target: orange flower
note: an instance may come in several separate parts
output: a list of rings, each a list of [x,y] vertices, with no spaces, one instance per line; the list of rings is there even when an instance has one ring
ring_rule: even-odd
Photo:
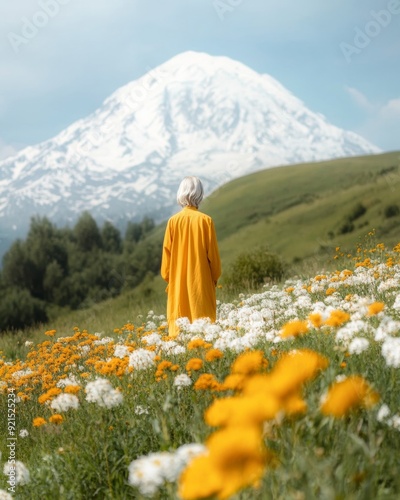
[[[241,353],[233,363],[231,369],[232,374],[239,374],[248,375],[260,371],[263,367],[267,365],[267,361],[264,357],[264,353],[259,350],[254,351]]]
[[[189,342],[187,346],[188,350],[192,350],[197,348],[201,348],[208,349],[213,344],[207,343],[202,339],[194,339]]]
[[[320,328],[322,324],[322,316],[318,313],[314,313],[310,314],[308,319],[309,319],[312,324],[315,328]]]
[[[46,420],[41,417],[37,417],[33,419],[33,426],[35,427],[39,427],[46,424],[47,423]]]
[[[61,424],[63,421],[63,419],[62,415],[58,414],[54,414],[49,418],[49,422],[55,424]]]
[[[336,291],[335,288],[330,287],[328,288],[327,289],[325,293],[327,294],[325,295],[331,295]]]
[[[62,392],[62,390],[61,389],[57,387],[54,387],[50,389],[45,393],[43,394],[38,398],[38,402],[42,404],[56,396]]]
[[[209,350],[208,350],[205,356],[206,361],[208,361],[210,362],[223,357],[223,352],[218,349],[211,349]]]
[[[347,313],[343,311],[339,310],[335,310],[331,312],[330,317],[326,320],[324,324],[330,326],[336,327],[341,325],[346,322],[350,320],[350,315]]]
[[[304,334],[308,332],[308,328],[307,321],[295,320],[293,320],[283,325],[281,332],[281,337],[284,338],[293,337]]]
[[[192,358],[187,362],[186,367],[187,372],[192,370],[197,371],[201,369],[203,365],[203,361],[201,359],[197,358]]]
[[[223,386],[216,380],[214,375],[212,374],[202,374],[198,379],[194,385],[195,390],[205,390],[209,389],[215,391],[222,390]]]
[[[74,394],[78,393],[80,390],[80,386],[76,385],[69,385],[65,387],[64,391],[65,393]]]
[[[366,380],[359,376],[351,376],[341,381],[334,383],[330,388],[321,406],[321,410],[323,414],[332,416],[339,418],[345,415],[352,410],[361,407],[370,408],[378,402],[380,396],[370,386]]]
[[[384,310],[385,304],[381,302],[374,302],[368,306],[368,316],[372,316],[377,314]]]

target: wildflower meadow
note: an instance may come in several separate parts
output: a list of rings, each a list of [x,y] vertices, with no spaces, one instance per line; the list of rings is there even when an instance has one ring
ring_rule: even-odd
[[[291,279],[280,285],[268,284],[256,293],[240,294],[230,302],[218,302],[217,321],[179,319],[179,337],[168,337],[166,318],[149,310],[145,318],[116,325],[115,330],[101,334],[74,327],[69,331],[44,331],[42,343],[36,344],[27,339],[21,359],[0,360],[1,416],[1,458],[0,499],[211,499],[395,499],[400,493],[400,243],[393,248],[372,244],[358,247],[353,254],[336,249],[336,270],[304,279]]]

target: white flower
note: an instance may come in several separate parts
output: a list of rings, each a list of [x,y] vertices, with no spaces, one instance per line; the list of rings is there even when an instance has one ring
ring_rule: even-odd
[[[380,422],[382,422],[390,416],[390,411],[389,407],[385,404],[383,404],[380,408],[377,414],[377,420]]]
[[[184,374],[179,374],[181,375],[177,375],[174,380],[174,386],[177,386],[178,388],[179,389],[186,386],[190,386],[192,383],[192,381],[188,375]]]
[[[155,321],[150,321],[146,323],[145,327],[145,331],[152,331],[157,329],[157,325],[153,322]]]
[[[398,429],[400,430],[400,416],[396,414],[388,420],[387,424],[393,427],[393,428]]]
[[[26,429],[21,429],[19,433],[19,436],[22,438],[24,438],[28,436],[29,434],[28,430]]]
[[[102,378],[98,378],[94,381],[88,383],[85,389],[87,401],[97,403],[99,406],[109,408],[120,405],[123,401],[123,397],[121,393],[113,388],[109,380]]]
[[[129,366],[132,366],[136,370],[141,370],[146,369],[154,365],[154,359],[156,355],[155,352],[140,348],[131,353],[129,357]]]
[[[382,354],[385,359],[387,366],[391,366],[396,368],[400,368],[400,338],[392,338],[388,337],[390,338],[386,338],[382,346]]]
[[[147,408],[140,405],[137,405],[134,411],[136,415],[149,414],[149,412]]]
[[[13,498],[7,491],[3,490],[0,489],[0,500],[13,500]]]
[[[65,387],[70,385],[79,386],[80,384],[76,378],[75,375],[71,375],[70,377],[62,379],[59,380],[56,385],[58,387]]]
[[[128,346],[119,344],[115,346],[114,353],[114,357],[121,358],[121,359],[129,355],[129,351]]]
[[[24,345],[26,346],[24,347],[29,347],[33,346],[34,343],[31,341],[26,341]]]
[[[88,354],[90,351],[90,347],[89,345],[86,345],[82,346],[78,346],[79,351],[84,355]]]
[[[169,469],[172,461],[172,455],[167,452],[159,452],[157,453],[152,453],[147,456],[143,456],[131,462],[128,468],[129,472],[128,482],[132,486],[137,487],[142,494],[146,496],[154,496],[158,490],[163,484],[166,478],[166,473]]]
[[[355,337],[350,343],[348,347],[348,350],[350,354],[360,354],[365,351],[369,347],[369,343],[367,339],[358,337]]]
[[[148,345],[157,345],[161,343],[161,336],[157,333],[154,332],[154,333],[147,335],[146,335],[141,339]]]
[[[104,338],[97,340],[96,339],[93,343],[93,345],[99,346],[97,345],[104,345],[109,343],[113,343],[114,341],[114,339],[110,337],[104,337]]]
[[[50,406],[53,409],[59,412],[64,412],[70,409],[77,409],[79,406],[79,401],[76,395],[66,393],[62,393],[57,396],[51,401]]]
[[[3,473],[8,476],[10,480],[15,477],[16,484],[21,484],[21,485],[29,483],[30,479],[30,475],[29,471],[26,467],[22,462],[17,460],[14,465],[6,462],[3,469]]]

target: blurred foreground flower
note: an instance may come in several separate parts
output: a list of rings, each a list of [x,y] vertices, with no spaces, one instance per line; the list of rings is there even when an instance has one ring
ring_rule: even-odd
[[[322,414],[333,416],[339,418],[345,415],[354,409],[361,407],[369,408],[375,405],[380,400],[378,393],[373,390],[366,380],[359,376],[351,376],[333,384],[324,398],[321,407]]]

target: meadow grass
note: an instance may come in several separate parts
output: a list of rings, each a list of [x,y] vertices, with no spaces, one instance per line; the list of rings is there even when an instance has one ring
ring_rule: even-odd
[[[400,217],[385,218],[384,211],[388,205],[398,204],[398,194],[400,183],[400,152],[382,154],[271,168],[241,177],[224,185],[205,200],[202,209],[213,217],[219,239],[222,258],[228,264],[249,248],[268,245],[273,252],[277,252],[290,263],[295,259],[312,258],[322,250],[332,251],[337,246],[343,246],[351,250],[368,231],[376,229],[378,238],[389,245],[397,243]],[[339,235],[339,231],[357,203],[362,203],[368,210],[354,222],[354,231]]]
[[[178,339],[170,339],[166,334],[164,285],[161,281],[137,291],[106,303],[94,314],[83,311],[56,321],[53,329],[30,336],[31,345],[10,349],[0,366],[3,390],[1,409],[1,468],[9,458],[8,438],[16,438],[16,457],[29,471],[29,483],[22,465],[13,496],[23,499],[227,498],[250,499],[395,499],[400,495],[399,458],[400,434],[399,386],[400,353],[400,244],[392,252],[376,244],[355,250],[352,256],[337,250],[335,262],[338,271],[325,271],[310,278],[291,278],[281,286],[273,285],[234,297],[220,295],[216,324],[200,320],[191,325],[183,321]],[[177,461],[182,445],[204,442],[209,455]],[[16,394],[15,426],[7,424],[7,398],[12,388]],[[335,401],[329,390],[351,380],[352,375],[360,378]],[[7,491],[6,474],[0,480],[0,487]],[[151,312],[144,308],[150,303],[156,305]]]

